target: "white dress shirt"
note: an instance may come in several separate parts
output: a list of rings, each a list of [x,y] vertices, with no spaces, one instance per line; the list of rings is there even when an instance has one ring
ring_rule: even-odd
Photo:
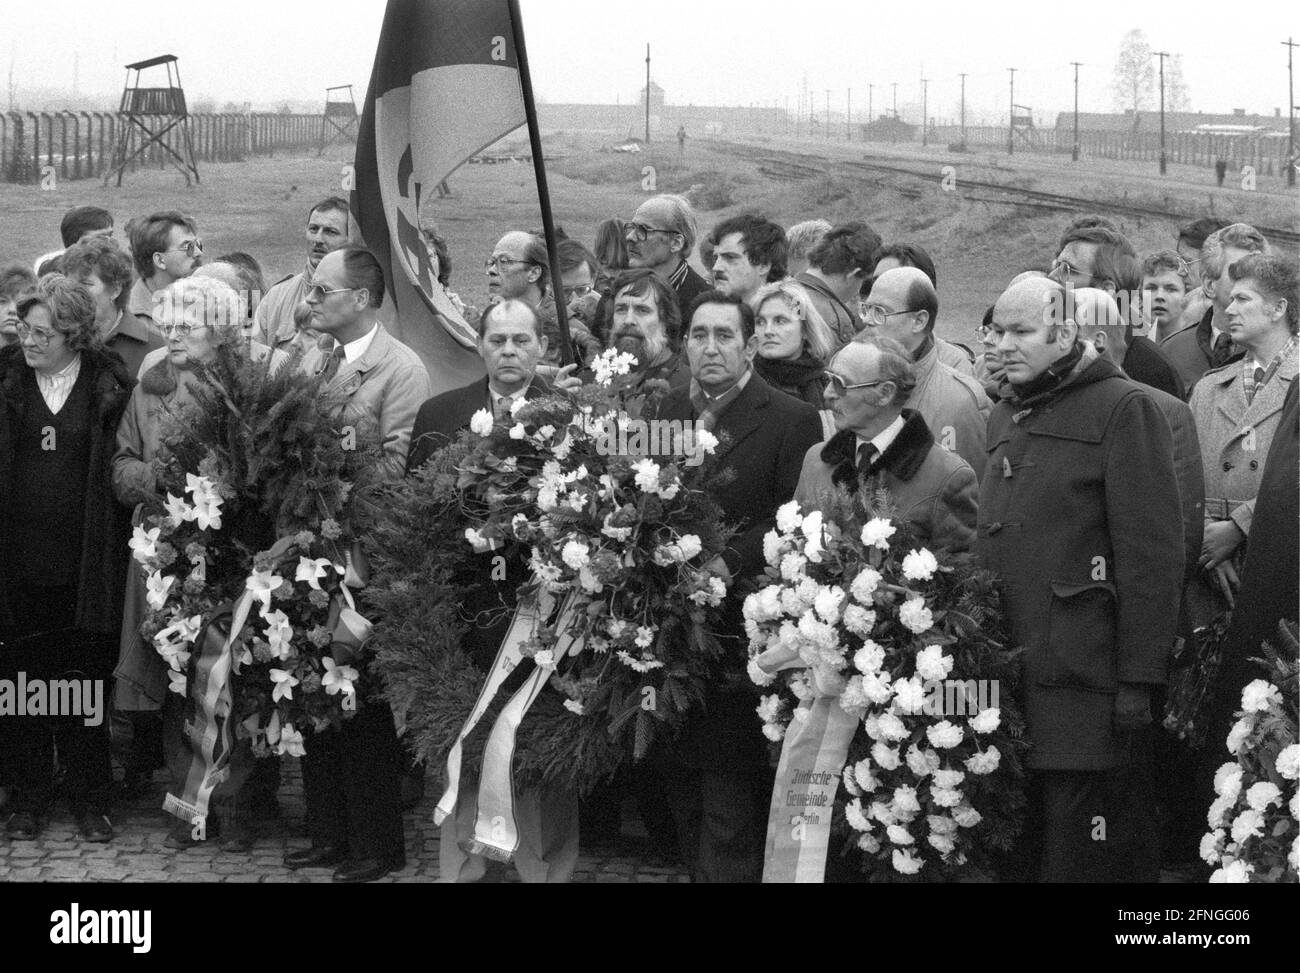
[[[36,370],[37,383],[43,398],[52,413],[57,415],[65,404],[78,378],[81,367],[81,355],[77,354],[66,367],[53,375],[48,375]]]
[[[346,362],[353,363],[365,354],[377,333],[378,329],[378,323],[376,323],[371,330],[361,337],[342,345]]]
[[[904,418],[900,414],[892,423],[870,440],[864,439],[861,435],[857,435],[857,445],[855,449],[855,462],[857,458],[857,452],[863,444],[869,443],[877,450],[872,455],[873,459],[882,455],[887,448],[891,445],[901,431],[904,425]]]

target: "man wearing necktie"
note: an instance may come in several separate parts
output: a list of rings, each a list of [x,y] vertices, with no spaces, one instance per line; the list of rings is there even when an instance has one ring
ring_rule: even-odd
[[[757,882],[761,875],[764,835],[773,779],[759,722],[753,716],[758,694],[744,673],[747,660],[740,607],[745,591],[741,582],[763,572],[763,536],[775,526],[775,510],[793,496],[803,456],[823,436],[816,408],[770,387],[751,367],[756,350],[754,311],[737,297],[707,290],[695,300],[684,343],[692,377],[690,387],[669,392],[658,404],[656,419],[697,423],[712,430],[721,443],[702,468],[707,482],[715,472],[730,477],[709,487],[726,520],[739,528],[727,549],[709,566],[732,578],[719,630],[724,654],[715,683],[707,689],[704,704],[692,713],[678,738],[655,756],[662,764],[665,794],[676,822],[683,856],[696,882]]]
[[[364,248],[345,247],[321,258],[306,294],[312,328],[335,342],[328,353],[318,347],[306,356],[301,367],[322,375],[321,407],[335,415],[341,427],[353,427],[361,438],[372,434],[382,446],[383,456],[374,472],[379,478],[395,479],[404,473],[411,430],[418,406],[432,393],[427,371],[417,354],[388,334],[376,317],[386,291],[382,269],[374,255]],[[311,846],[285,854],[285,865],[291,868],[338,866],[333,877],[338,882],[368,882],[406,865],[399,791],[399,749],[392,713],[384,701],[368,697],[361,702],[355,716],[340,727],[311,735],[302,764]]]
[[[1160,350],[1175,368],[1189,397],[1195,384],[1207,371],[1219,368],[1240,356],[1241,349],[1230,333],[1228,311],[1233,283],[1228,272],[1230,265],[1251,254],[1269,252],[1268,242],[1256,228],[1243,223],[1235,223],[1211,234],[1205,240],[1199,261],[1202,288],[1210,303],[1199,323],[1176,333],[1161,341]]]
[[[803,510],[827,509],[835,486],[844,486],[852,492],[885,488],[893,500],[898,518],[911,526],[913,546],[955,552],[967,550],[975,538],[978,484],[974,471],[958,454],[938,447],[922,415],[905,406],[916,384],[916,370],[905,347],[891,339],[864,331],[836,355],[827,371],[829,379],[824,395],[838,431],[828,441],[807,450],[795,495]]]

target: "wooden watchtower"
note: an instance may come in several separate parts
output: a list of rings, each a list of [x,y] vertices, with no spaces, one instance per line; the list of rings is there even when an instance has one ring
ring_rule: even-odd
[[[318,155],[322,154],[325,147],[335,141],[356,143],[359,119],[352,91],[352,84],[327,87],[326,98]]]
[[[189,117],[176,57],[168,54],[124,66],[128,73],[119,111],[120,125],[111,163],[104,176],[105,186],[115,174],[120,187],[125,167],[154,145],[158,145],[185,177],[188,185],[199,180],[189,125]],[[166,67],[167,86],[145,87],[140,84],[141,71],[157,67]],[[179,129],[181,137],[176,139],[167,138],[172,129]],[[173,142],[179,143],[179,151],[173,147]]]

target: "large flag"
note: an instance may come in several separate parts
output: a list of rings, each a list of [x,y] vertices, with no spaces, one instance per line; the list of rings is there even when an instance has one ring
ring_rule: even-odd
[[[483,375],[483,367],[475,349],[476,336],[433,276],[431,263],[419,232],[420,218],[436,206],[435,188],[471,156],[527,122],[510,0],[389,0],[381,33],[358,136],[352,208],[364,240],[383,262],[396,311],[393,333],[425,360],[436,393],[464,385]]]

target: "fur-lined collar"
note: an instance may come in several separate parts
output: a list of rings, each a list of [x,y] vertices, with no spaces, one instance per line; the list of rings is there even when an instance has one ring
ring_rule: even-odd
[[[108,415],[119,403],[124,404],[135,382],[119,356],[102,348],[89,348],[82,351],[82,367],[89,370],[88,377],[92,383],[92,395],[97,415]],[[18,415],[22,415],[24,404],[23,377],[30,368],[24,359],[20,345],[10,345],[0,350],[0,392],[10,410]]]
[[[873,472],[882,468],[900,480],[908,481],[918,472],[934,443],[933,436],[921,415],[914,410],[904,408],[901,413],[905,423],[896,437],[872,465]],[[853,430],[842,430],[834,435],[824,446],[820,455],[823,462],[832,467],[832,483],[856,491],[861,479],[856,468],[857,435]]]

